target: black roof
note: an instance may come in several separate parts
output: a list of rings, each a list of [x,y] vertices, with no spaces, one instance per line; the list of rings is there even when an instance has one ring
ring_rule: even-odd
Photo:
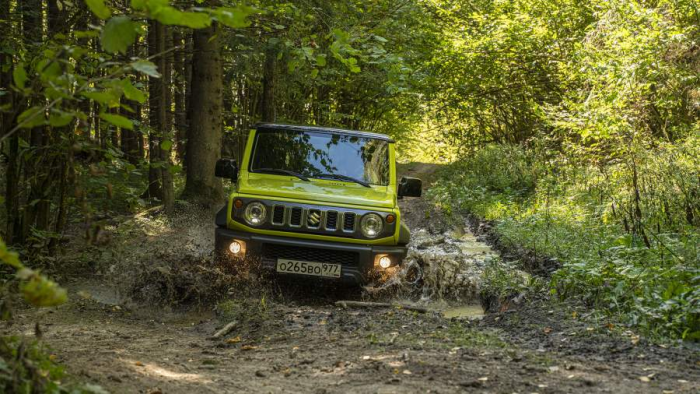
[[[259,123],[255,125],[256,129],[264,129],[285,130],[299,132],[309,131],[316,132],[338,134],[350,135],[367,138],[377,139],[391,142],[395,142],[390,137],[384,134],[334,128],[314,126],[289,125],[285,124],[264,123]]]

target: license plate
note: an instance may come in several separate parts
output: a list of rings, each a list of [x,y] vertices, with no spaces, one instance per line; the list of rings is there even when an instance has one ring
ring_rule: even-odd
[[[339,278],[341,273],[341,265],[339,264],[322,263],[282,259],[278,259],[276,268],[277,272],[284,273],[298,274],[315,276]]]

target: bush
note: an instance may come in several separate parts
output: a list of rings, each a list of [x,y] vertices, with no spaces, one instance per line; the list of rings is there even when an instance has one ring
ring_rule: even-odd
[[[495,229],[504,245],[524,248],[536,255],[551,257],[564,263],[551,277],[551,291],[561,297],[581,297],[589,303],[652,335],[693,340],[700,339],[700,297],[699,228],[700,190],[698,185],[700,162],[697,137],[690,137],[684,143],[632,150],[624,158],[604,164],[574,163],[563,155],[552,158],[514,146],[492,145],[452,165],[431,191],[432,197],[454,210],[467,210],[483,218],[496,221]]]

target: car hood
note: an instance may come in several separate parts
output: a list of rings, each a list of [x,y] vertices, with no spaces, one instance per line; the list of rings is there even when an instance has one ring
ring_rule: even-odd
[[[304,181],[296,177],[268,174],[249,173],[248,176],[243,176],[239,178],[238,192],[244,194],[259,195],[272,198],[277,197],[301,200],[311,203],[316,202],[346,204],[387,208],[393,208],[395,204],[395,195],[389,186],[373,186],[369,188],[355,183],[321,179],[310,179],[310,181]]]

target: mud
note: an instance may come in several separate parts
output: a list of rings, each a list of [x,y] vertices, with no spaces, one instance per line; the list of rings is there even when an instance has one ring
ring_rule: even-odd
[[[212,229],[203,212],[165,222],[154,210],[111,229],[114,244],[110,252],[92,255],[93,276],[66,278],[71,302],[55,309],[18,311],[15,324],[1,327],[3,334],[33,335],[35,322],[41,322],[43,340],[74,379],[98,384],[114,393],[229,393],[240,392],[389,393],[405,392],[577,393],[694,393],[700,391],[700,352],[670,344],[662,346],[648,343],[632,332],[599,319],[577,304],[558,304],[542,299],[529,300],[502,312],[484,314],[480,304],[485,272],[501,261],[498,255],[471,233],[463,221],[449,222],[436,207],[423,200],[402,200],[403,212],[415,234],[406,264],[395,275],[361,289],[323,285],[313,282],[270,281],[251,272],[242,278],[211,264]],[[383,300],[427,306],[429,313],[412,312],[401,308],[338,308],[333,302],[340,299]],[[407,173],[430,179],[437,167],[415,163]],[[226,324],[236,322],[229,334],[212,341],[211,336]]]

